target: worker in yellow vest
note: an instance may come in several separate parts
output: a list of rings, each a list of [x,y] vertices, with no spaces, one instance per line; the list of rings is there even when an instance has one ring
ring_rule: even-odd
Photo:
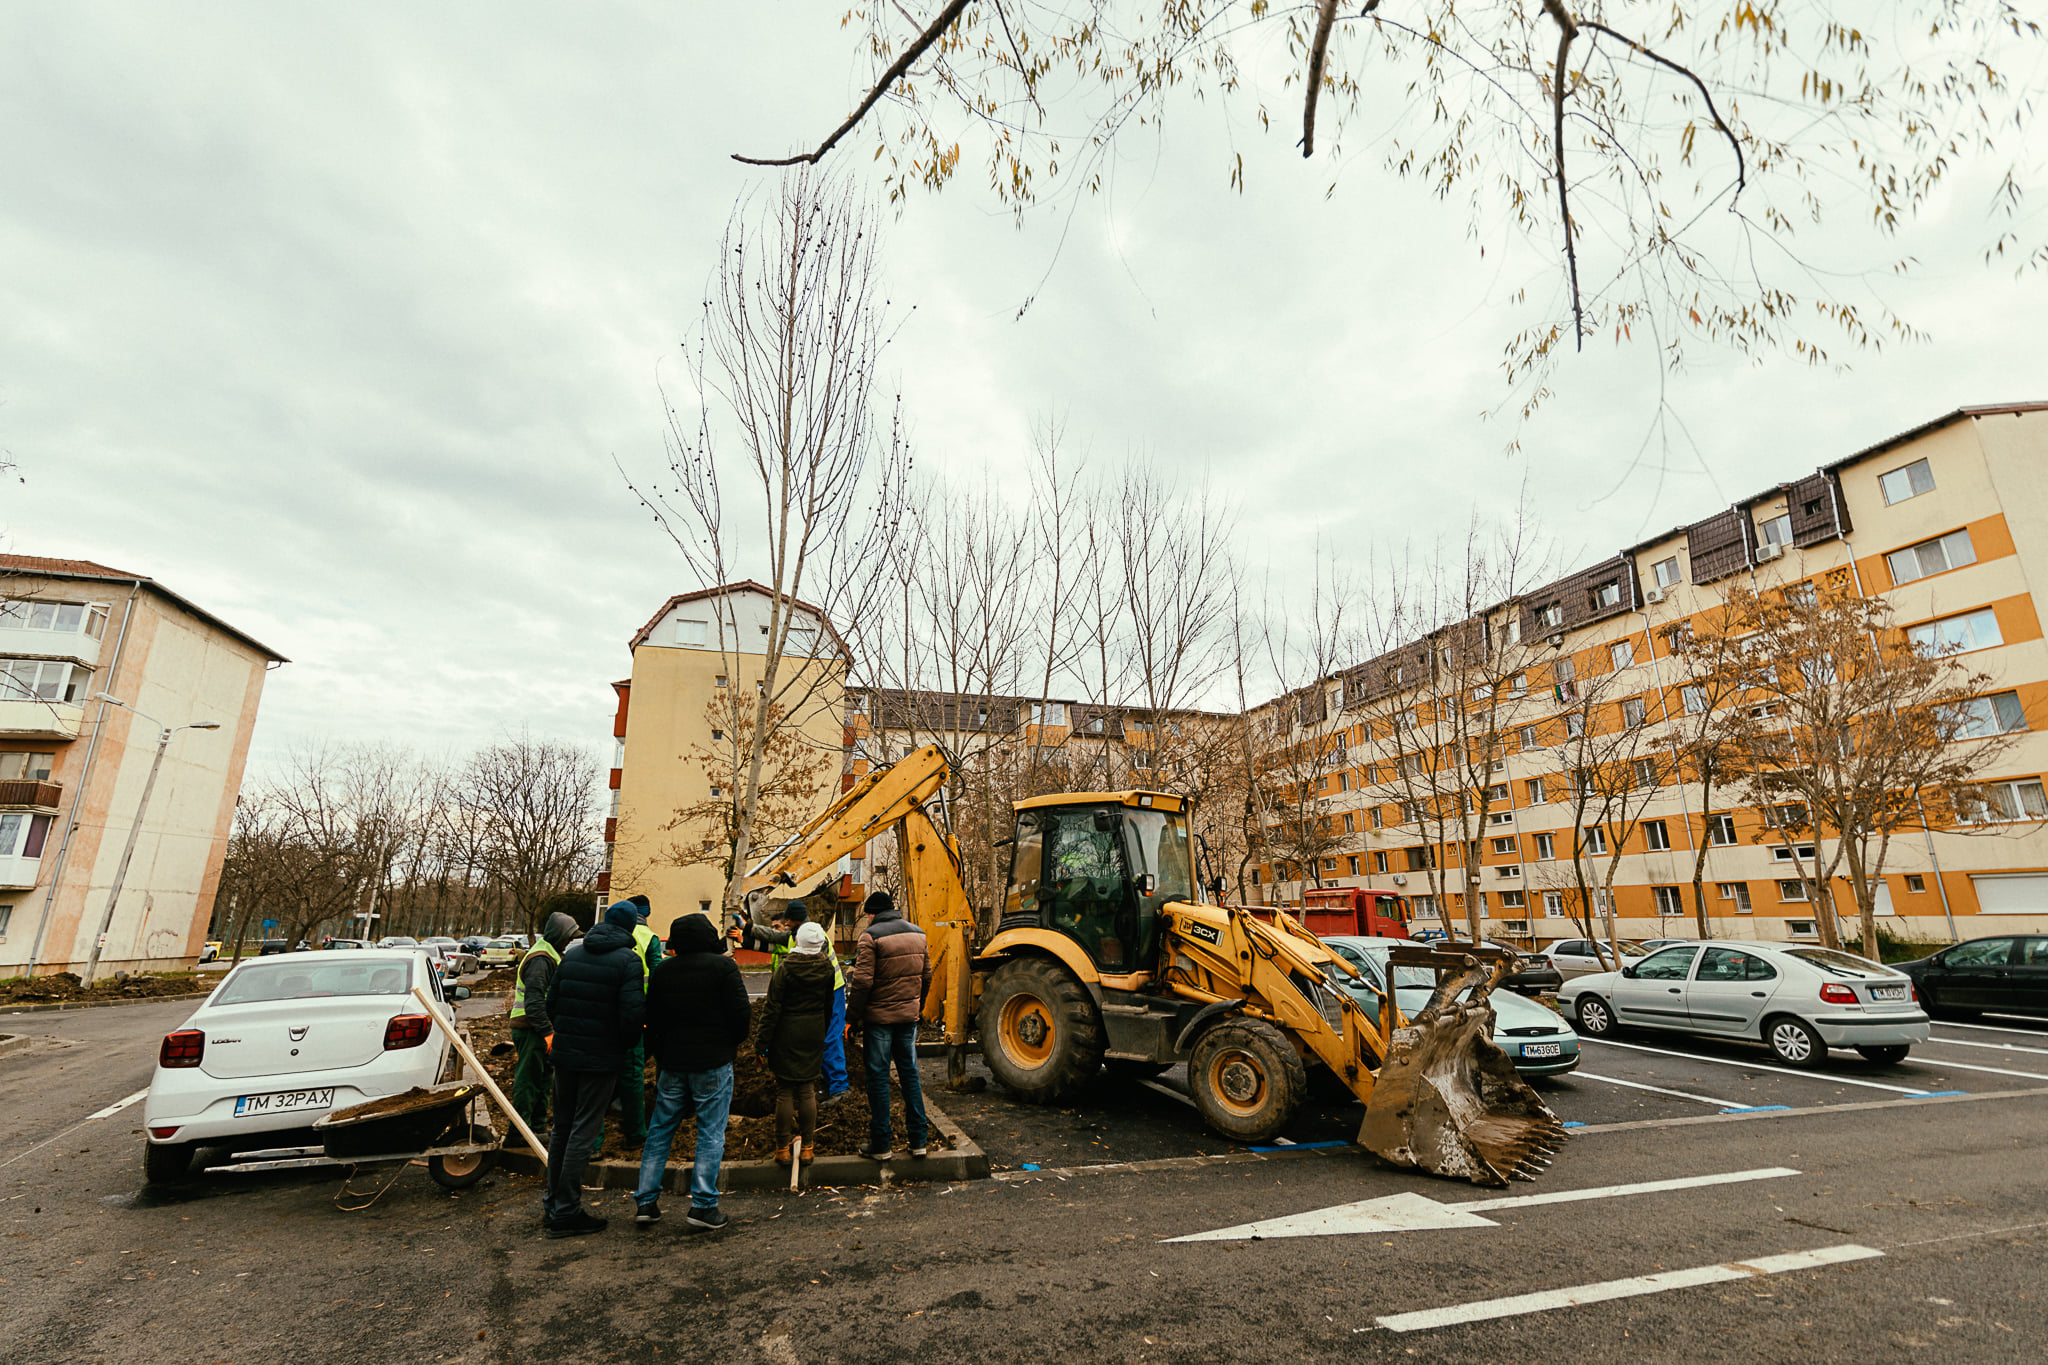
[[[844,969],[827,937],[825,952],[834,973],[833,1007],[823,1055],[821,1083],[824,1101],[848,1092],[849,1084],[845,1058],[846,984]],[[789,951],[798,928],[809,921],[808,908],[803,900],[792,901],[771,916],[764,896],[753,905],[754,929],[760,939],[770,944],[772,966],[778,966]]]
[[[552,1083],[550,1053],[553,1025],[545,1003],[564,949],[578,930],[575,920],[559,911],[550,915],[536,944],[525,954],[518,966],[509,1019],[516,1055],[512,1092],[513,1105],[536,1135],[547,1133],[549,1100]]]

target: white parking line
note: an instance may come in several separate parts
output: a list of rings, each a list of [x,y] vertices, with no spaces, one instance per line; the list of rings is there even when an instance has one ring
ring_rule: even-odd
[[[1992,1025],[1961,1023],[1944,1021],[1937,1026],[1943,1028],[1965,1028],[1980,1031],[1991,1031],[2026,1036],[2038,1039],[2048,1038],[2041,1030],[2031,1029],[2021,1029]]]
[[[2038,1073],[1952,1062],[1946,1059],[1931,1059],[1923,1058],[1921,1064],[1926,1066],[1950,1070],[1962,1070],[2048,1081],[2048,1073]]]
[[[1956,1046],[1963,1046],[1984,1049],[1999,1050],[2007,1052],[2048,1056],[2048,1049],[2022,1047],[2011,1044],[1935,1037],[1929,1040],[1929,1045]]]
[[[1519,1315],[1660,1292],[1881,1257],[1884,1253],[1872,1248],[1850,1244],[1635,1277],[1567,1288],[1379,1317],[1374,1320],[1379,1327],[1400,1333]]]
[[[1687,1099],[1724,1108],[1748,1108],[1734,1101],[1724,1100],[1600,1075],[1579,1070],[1574,1074],[1578,1077],[1629,1088],[1648,1091]]]
[[[1742,1060],[1719,1058],[1691,1054],[1598,1038],[1581,1037],[1584,1042],[1679,1058],[1684,1060],[1733,1066],[1745,1069],[1799,1077],[1826,1083],[1858,1086],[1922,1097],[1930,1092],[1925,1090],[1851,1078],[1832,1073],[1797,1070],[1760,1064]]]
[[[147,1087],[88,1116],[88,1121],[110,1117],[145,1098],[149,1092]]]

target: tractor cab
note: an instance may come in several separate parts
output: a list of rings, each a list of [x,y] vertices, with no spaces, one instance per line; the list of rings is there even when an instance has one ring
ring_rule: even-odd
[[[1028,799],[1016,804],[1017,823],[1001,928],[1040,927],[1061,933],[1079,945],[1100,972],[1110,977],[1152,971],[1157,953],[1163,909],[1168,902],[1194,899],[1194,867],[1185,800],[1165,793],[1128,791],[1113,793],[1077,793]]]

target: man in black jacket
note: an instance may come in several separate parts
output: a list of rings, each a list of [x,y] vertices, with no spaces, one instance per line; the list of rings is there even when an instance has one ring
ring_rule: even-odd
[[[607,1221],[581,1208],[581,1184],[625,1057],[640,1041],[646,1014],[642,960],[634,950],[637,907],[622,900],[608,908],[604,920],[569,949],[555,975],[546,1003],[554,1024],[554,1126],[549,1146],[547,1181],[543,1199],[543,1225],[549,1237],[565,1237],[602,1231]]]
[[[660,1219],[658,1196],[676,1132],[686,1112],[695,1113],[696,1139],[688,1226],[699,1231],[724,1227],[728,1219],[718,1207],[718,1180],[733,1092],[735,1052],[750,1030],[750,1002],[736,963],[726,954],[714,922],[701,913],[680,915],[670,928],[670,954],[651,973],[647,1003],[648,1043],[659,1065],[656,1097],[643,1151],[636,1201],[636,1225],[647,1226]]]

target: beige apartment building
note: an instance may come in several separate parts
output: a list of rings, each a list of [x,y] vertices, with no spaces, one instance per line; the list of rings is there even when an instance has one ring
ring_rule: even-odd
[[[82,970],[93,946],[164,730],[171,730],[101,953],[101,973],[191,966],[202,949],[266,673],[284,657],[149,578],[85,561],[0,554],[0,977]]]
[[[763,584],[744,581],[677,595],[666,601],[630,639],[631,677],[614,683],[617,702],[601,898],[646,893],[652,906],[651,924],[663,934],[677,913],[716,913],[723,901],[727,875],[712,846],[721,841],[724,814],[732,809],[750,721],[745,719],[765,671],[773,592]],[[789,793],[782,804],[803,804],[807,814],[826,805],[839,789],[845,743],[842,719],[849,652],[825,615],[803,602],[790,602],[793,616],[776,691],[790,737],[815,773],[803,793]]]
[[[1448,640],[1419,642],[1263,707],[1336,758],[1308,796],[1339,834],[1316,860],[1323,884],[1397,890],[1414,896],[1422,924],[1447,909],[1456,924],[1470,878],[1494,933],[1538,944],[1578,935],[1565,888],[1574,826],[1560,741],[1574,688],[1596,679],[1634,724],[1681,715],[1688,704],[1670,632],[1719,605],[1731,584],[1765,591],[1825,580],[1865,595],[1885,595],[1911,636],[1957,651],[1994,680],[1980,701],[1985,721],[2016,741],[1981,785],[1987,797],[1979,820],[1896,838],[1877,893],[1880,924],[1899,937],[1927,942],[2048,926],[2048,734],[2048,655],[2033,578],[2048,578],[2048,402],[1961,408],[1607,558],[1487,612],[1482,628],[1516,644],[1527,663],[1512,674],[1510,741],[1487,777],[1492,799],[1487,824],[1471,841],[1433,838],[1414,810],[1388,798],[1390,773],[1417,739],[1393,733]],[[1627,831],[1612,900],[1625,936],[1693,935],[1693,857],[1704,841],[1712,933],[1734,937],[1797,939],[1815,936],[1814,910],[1788,860],[1801,852],[1721,793],[1704,809],[1696,785],[1659,784]],[[1260,896],[1290,904],[1311,884],[1296,867],[1262,867]],[[1835,883],[1837,908],[1855,905],[1846,883]]]

